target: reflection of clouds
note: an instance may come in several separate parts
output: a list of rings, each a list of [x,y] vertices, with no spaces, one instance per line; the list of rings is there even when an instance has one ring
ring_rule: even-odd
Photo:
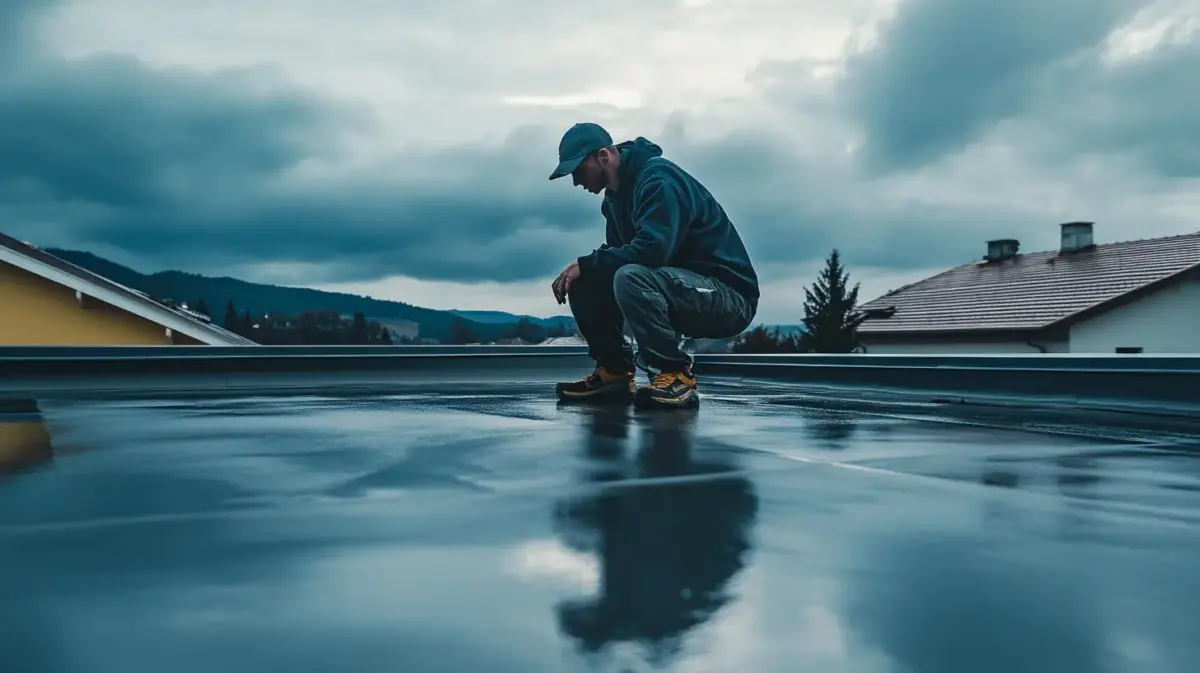
[[[585,426],[585,454],[596,461],[583,475],[583,491],[555,508],[556,524],[561,536],[577,549],[591,551],[599,564],[598,586],[591,596],[561,603],[558,612],[559,626],[586,652],[611,652],[619,642],[644,646],[651,661],[664,662],[675,657],[684,636],[734,599],[727,583],[742,569],[750,544],[746,532],[758,509],[753,487],[727,456],[694,451],[692,441],[696,412],[639,415],[639,452],[623,459],[631,418],[626,411],[592,410]]]
[[[822,673],[899,673],[905,670],[894,665],[891,658],[860,638],[839,612],[846,584],[859,581],[853,574],[842,575],[844,568],[823,570],[824,563],[812,564],[811,557],[828,554],[828,548],[822,543],[824,551],[811,554],[758,553],[754,565],[739,576],[736,582],[739,598],[712,618],[710,622],[693,632],[695,646],[682,656],[672,673],[706,673],[716,671],[752,671],[764,673],[791,673],[795,671],[818,671]]]
[[[537,540],[523,544],[509,554],[508,561],[509,571],[524,581],[547,581],[557,585],[563,585],[585,593],[593,593],[599,588],[599,573],[598,562],[593,556],[570,549],[553,540]]]
[[[845,619],[867,643],[887,651],[900,669],[933,673],[1010,673],[1014,671],[1103,671],[1108,658],[1106,637],[1085,587],[1070,578],[1065,569],[1042,564],[1022,572],[1005,553],[972,545],[968,539],[922,537],[915,530],[908,538],[885,537],[863,549],[890,571],[845,585]]]
[[[843,664],[853,657],[853,643],[834,612],[829,609],[830,599],[826,594],[829,587],[818,581],[804,582],[801,589],[778,615],[771,615],[771,603],[779,604],[779,589],[775,581],[760,570],[750,570],[739,584],[740,600],[718,614],[705,629],[703,652],[682,663],[679,673],[709,671],[773,671],[796,670],[795,665],[820,666],[822,671],[840,671]]]

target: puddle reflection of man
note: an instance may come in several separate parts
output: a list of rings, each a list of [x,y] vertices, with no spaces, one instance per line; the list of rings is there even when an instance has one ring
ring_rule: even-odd
[[[587,444],[590,459],[606,461],[585,477],[589,492],[559,509],[557,522],[566,538],[590,540],[600,565],[600,584],[596,596],[561,604],[558,610],[559,627],[587,652],[598,652],[619,641],[639,643],[664,656],[675,650],[682,635],[707,620],[729,600],[723,588],[742,567],[749,544],[746,533],[758,506],[750,481],[736,473],[729,456],[693,451],[694,411],[646,418],[639,432],[641,448],[631,459],[623,456],[630,417],[624,409],[592,409]]]

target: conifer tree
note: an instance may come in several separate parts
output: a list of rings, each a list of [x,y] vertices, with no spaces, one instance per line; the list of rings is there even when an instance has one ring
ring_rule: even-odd
[[[851,353],[857,344],[855,332],[863,317],[855,315],[859,287],[857,283],[850,287],[848,273],[842,265],[839,252],[835,247],[826,259],[826,265],[815,282],[805,290],[806,296],[803,323],[805,330],[798,341],[802,352],[825,353]]]

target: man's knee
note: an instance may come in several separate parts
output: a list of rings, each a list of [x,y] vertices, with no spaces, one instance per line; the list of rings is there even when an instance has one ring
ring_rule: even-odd
[[[638,264],[626,264],[617,269],[613,277],[613,293],[619,303],[644,294],[651,286],[649,280],[650,267]]]
[[[611,288],[611,282],[602,276],[589,276],[579,277],[570,287],[567,294],[568,299],[572,301],[590,303],[602,299]]]

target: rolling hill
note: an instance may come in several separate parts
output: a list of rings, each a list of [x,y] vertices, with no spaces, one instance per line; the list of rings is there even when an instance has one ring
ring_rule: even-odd
[[[519,320],[524,319],[537,326],[548,328],[561,328],[572,332],[575,328],[575,323],[573,318],[569,316],[557,316],[549,318],[542,318],[524,315],[516,315],[499,311],[468,311],[451,309],[448,312],[478,323],[487,324],[512,324]]]
[[[445,311],[420,307],[402,302],[377,299],[357,295],[249,282],[227,277],[211,277],[175,270],[145,274],[85,251],[48,249],[50,254],[119,283],[159,298],[187,302],[192,306],[203,300],[215,322],[222,322],[227,302],[232,301],[237,312],[249,310],[251,314],[281,313],[289,316],[308,311],[331,310],[347,316],[360,311],[368,318],[380,321],[408,321],[419,324],[419,336],[441,340],[449,338],[456,323],[478,336],[481,340],[488,341],[507,336],[515,325],[524,317],[532,324],[545,329],[564,328],[568,333],[574,330],[574,321],[571,317],[538,318],[520,316],[498,311]]]

